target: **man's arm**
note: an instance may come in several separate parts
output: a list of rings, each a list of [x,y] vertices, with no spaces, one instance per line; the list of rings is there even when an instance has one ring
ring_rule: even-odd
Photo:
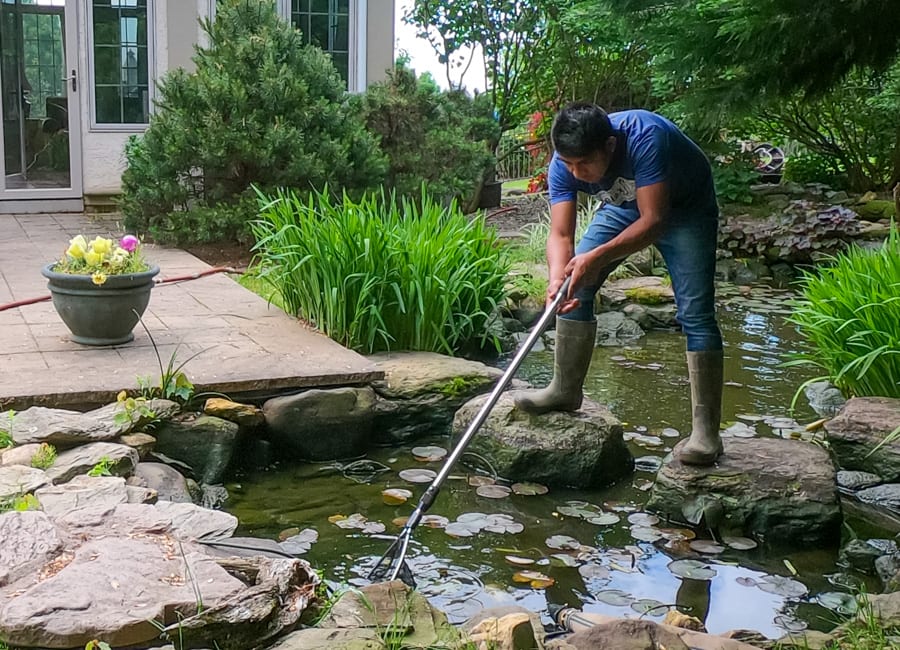
[[[585,284],[590,284],[598,275],[601,270],[613,262],[645,248],[654,242],[659,236],[669,209],[668,185],[664,181],[637,188],[636,192],[637,206],[640,214],[638,219],[610,241],[593,250],[573,258],[567,264],[566,273],[572,275],[572,283],[569,291],[569,295]]]
[[[553,298],[565,279],[567,265],[574,255],[574,244],[577,216],[577,207],[575,201],[561,201],[551,205],[550,212],[550,229],[546,246],[546,253],[549,269],[548,302]]]

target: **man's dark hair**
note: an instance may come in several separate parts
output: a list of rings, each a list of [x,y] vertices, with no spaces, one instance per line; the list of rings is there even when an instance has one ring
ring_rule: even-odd
[[[584,102],[575,102],[567,105],[556,115],[551,130],[551,139],[554,149],[561,155],[565,157],[582,158],[603,150],[607,139],[614,133],[606,111],[595,104]]]

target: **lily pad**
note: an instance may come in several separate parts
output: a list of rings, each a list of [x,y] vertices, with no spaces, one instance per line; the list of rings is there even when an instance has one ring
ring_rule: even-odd
[[[851,616],[856,614],[858,609],[858,602],[852,595],[840,592],[828,592],[817,595],[816,599],[820,605],[845,616]]]
[[[440,515],[428,514],[421,516],[420,525],[430,528],[445,528],[450,523],[448,518]]]
[[[742,438],[752,438],[757,435],[757,431],[751,426],[743,422],[736,422],[724,430],[722,435],[726,436]]]
[[[553,554],[549,557],[551,566],[570,568],[578,567],[579,564],[577,559],[573,556],[561,553]]]
[[[577,540],[569,536],[563,535],[555,535],[546,539],[545,543],[547,547],[556,550],[577,550],[581,548],[581,543]]]
[[[340,519],[335,519],[332,523],[343,529],[357,529],[366,534],[375,534],[384,532],[385,525],[376,521],[370,521],[363,515],[359,513],[355,513]],[[329,518],[330,521],[334,518]]]
[[[582,565],[577,569],[584,580],[610,580],[610,573],[607,568],[594,562]]]
[[[587,522],[595,525],[602,526],[614,525],[620,521],[620,517],[613,513],[602,513],[592,517],[586,518]]]
[[[539,589],[543,589],[555,584],[555,580],[552,578],[542,573],[535,571],[521,571],[513,574],[513,581],[519,583],[528,583],[532,588]]]
[[[408,521],[409,517],[407,516],[403,516],[401,517],[397,517],[393,519],[391,523],[396,526],[401,527],[405,526]]]
[[[744,551],[755,549],[759,545],[755,541],[749,538],[743,537],[724,536],[722,540],[725,545],[735,550]]]
[[[696,560],[688,559],[683,559],[671,562],[666,566],[672,574],[678,577],[696,580],[712,580],[718,573],[705,563]]]
[[[481,522],[489,516],[485,514],[477,512],[472,512],[468,513],[463,513],[457,517],[456,521],[463,523],[477,522]]]
[[[669,606],[659,601],[651,599],[641,599],[631,603],[630,608],[641,614],[645,614],[651,616],[661,616],[668,612]]]
[[[673,438],[677,438],[681,435],[679,431],[674,428],[668,427],[661,430],[660,435],[663,437]]]
[[[462,538],[471,537],[478,533],[465,523],[459,522],[458,521],[447,524],[444,528],[444,532],[448,535],[452,537]]]
[[[690,542],[690,548],[695,551],[702,554],[715,555],[719,554],[725,551],[725,547],[711,540],[695,540]]]
[[[387,505],[392,506],[400,505],[404,503],[414,495],[410,490],[399,488],[384,489],[381,494],[383,502]]]
[[[425,469],[407,469],[399,472],[399,477],[403,480],[413,483],[431,483],[436,478],[437,474],[433,470]]]
[[[476,488],[476,494],[484,498],[499,499],[507,498],[511,493],[511,489],[505,486],[497,485],[484,485]]]
[[[447,450],[437,446],[420,446],[412,448],[412,453],[416,460],[427,462],[439,461],[446,457],[447,454]]]
[[[492,478],[487,476],[479,475],[473,475],[468,477],[468,486],[477,487],[493,485],[497,482]]]
[[[606,512],[599,506],[587,502],[579,501],[570,501],[556,509],[559,513],[566,516],[580,518],[590,523],[597,525],[610,525],[620,522],[620,517],[612,513]]]
[[[281,531],[278,535],[278,541],[284,541],[289,538],[300,533],[300,527],[293,527]]]
[[[512,485],[512,490],[515,494],[525,496],[534,496],[547,494],[549,490],[548,490],[547,486],[535,483],[516,483]]]
[[[658,456],[643,456],[634,459],[634,470],[638,471],[654,473],[658,472],[662,465],[662,459]]]
[[[658,524],[660,520],[658,516],[648,513],[639,512],[637,513],[633,513],[628,516],[628,522],[634,525],[641,526],[646,526],[650,527]]]
[[[687,541],[695,539],[696,534],[693,530],[686,528],[661,528],[660,531],[665,539],[672,541],[682,541],[687,540]]]
[[[634,600],[632,596],[623,591],[614,589],[600,591],[594,594],[595,599],[608,605],[623,607],[629,606]]]
[[[806,622],[784,615],[780,615],[774,618],[774,623],[789,632],[801,632],[807,629],[808,625]]]
[[[800,598],[804,596],[808,593],[808,589],[803,583],[786,577],[775,575],[771,575],[763,578],[757,582],[757,586],[763,591],[789,598]]]
[[[750,587],[756,587],[758,584],[757,580],[751,577],[742,576],[737,578],[736,578],[735,582],[741,586]]]
[[[506,555],[504,559],[511,564],[518,566],[528,566],[534,564],[535,560],[531,558],[520,556],[510,555]]]
[[[301,531],[284,539],[280,542],[280,546],[287,552],[293,554],[302,554],[307,552],[311,547],[311,545],[317,541],[319,536],[317,530],[309,528]]]
[[[631,536],[636,540],[652,543],[664,538],[664,536],[661,530],[652,527],[642,526],[633,526],[630,530]]]

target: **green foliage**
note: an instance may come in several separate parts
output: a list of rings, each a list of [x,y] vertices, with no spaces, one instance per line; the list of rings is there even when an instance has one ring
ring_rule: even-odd
[[[415,72],[399,64],[390,72],[387,81],[372,85],[360,99],[361,110],[369,130],[379,136],[381,147],[389,162],[386,185],[398,195],[412,197],[419,194],[424,182],[432,196],[448,202],[453,199],[464,201],[471,198],[487,171],[493,168],[494,162],[489,146],[499,138],[499,126],[493,117],[487,95],[479,95],[473,99],[460,90],[442,91],[427,77],[416,78]]]
[[[33,494],[29,493],[0,500],[0,513],[12,511],[22,512],[32,510],[41,510],[40,503]],[[4,647],[1,642],[0,644],[0,650]]]
[[[794,363],[807,363],[823,368],[833,383],[847,395],[900,397],[900,237],[895,227],[890,237],[878,251],[854,248],[836,256],[832,265],[815,272],[807,272],[802,279],[802,297],[790,318],[812,345],[812,351],[802,355]]]
[[[824,183],[835,189],[845,188],[846,184],[846,179],[836,167],[834,161],[823,155],[809,151],[803,151],[791,155],[786,159],[783,170],[783,180],[802,184],[815,183]]]
[[[141,324],[147,334],[157,360],[160,373],[158,381],[155,385],[149,377],[138,377],[137,380],[142,397],[137,400],[146,400],[160,398],[177,401],[183,404],[191,400],[194,394],[194,386],[187,376],[183,371],[184,366],[193,359],[207,350],[201,350],[193,354],[176,366],[176,362],[179,345],[174,349],[164,367],[159,350],[151,333],[141,318]],[[132,408],[146,408],[142,401],[136,401]],[[128,412],[127,397],[125,401],[126,412]],[[124,394],[120,393],[120,397]]]
[[[439,392],[443,395],[449,398],[455,398],[468,392],[473,388],[481,383],[477,378],[454,377],[448,382],[443,385],[439,388]]]
[[[129,396],[125,390],[118,392],[117,399],[117,403],[121,409],[115,414],[114,419],[115,424],[119,426],[129,425],[140,420],[146,420],[151,421],[157,418],[156,412],[151,409],[147,403],[147,398],[143,396],[135,398]]]
[[[345,194],[342,199],[334,200],[327,190],[303,198],[283,190],[264,200],[260,220],[253,224],[261,276],[278,290],[289,313],[299,314],[340,344],[368,354],[381,350],[425,350],[452,353],[473,339],[487,337],[486,324],[504,295],[504,281],[508,266],[493,229],[486,227],[482,218],[467,219],[453,203],[449,208],[440,206],[423,191],[417,200],[382,194],[367,194],[357,201]]]
[[[112,476],[111,470],[115,463],[108,456],[102,456],[96,464],[89,470],[87,474],[92,477],[108,476]]]
[[[732,203],[743,203],[748,204],[752,202],[752,195],[750,191],[750,185],[759,182],[759,175],[752,161],[745,157],[734,157],[728,160],[714,160],[711,166],[717,194],[720,201]]]
[[[15,415],[15,411],[9,409],[0,420],[0,449],[11,447],[15,444],[12,435],[13,422]]]
[[[85,650],[112,650],[111,646],[107,643],[102,641],[96,640],[91,640],[85,645]]]
[[[40,444],[39,449],[32,455],[31,462],[32,467],[40,469],[48,469],[54,464],[57,457],[57,452],[55,446],[45,442]]]
[[[315,47],[304,45],[303,35],[278,16],[275,4],[269,0],[226,0],[218,3],[215,22],[203,22],[209,45],[196,51],[194,73],[179,69],[169,72],[159,84],[156,110],[143,137],[132,139],[126,148],[127,168],[123,175],[122,211],[131,230],[149,231],[160,239],[188,241],[213,236],[220,238],[247,236],[248,190],[253,183],[268,187],[290,186],[304,189],[328,184],[342,188],[361,188],[379,183],[386,167],[374,137],[367,132],[360,115],[351,109],[343,82],[327,54]]]
[[[900,179],[900,59],[886,73],[878,75],[856,70],[831,91],[811,100],[798,94],[780,102],[772,101],[765,106],[758,127],[768,137],[799,142],[809,152],[821,156],[826,164],[824,178],[811,179],[825,183],[839,171],[846,179],[847,188],[852,191],[891,189]],[[789,160],[789,166],[798,164]]]

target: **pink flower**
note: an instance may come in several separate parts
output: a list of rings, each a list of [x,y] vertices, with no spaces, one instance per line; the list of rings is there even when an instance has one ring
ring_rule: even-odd
[[[125,235],[120,241],[120,246],[122,248],[130,253],[132,253],[136,250],[140,243],[139,239],[133,235]]]

